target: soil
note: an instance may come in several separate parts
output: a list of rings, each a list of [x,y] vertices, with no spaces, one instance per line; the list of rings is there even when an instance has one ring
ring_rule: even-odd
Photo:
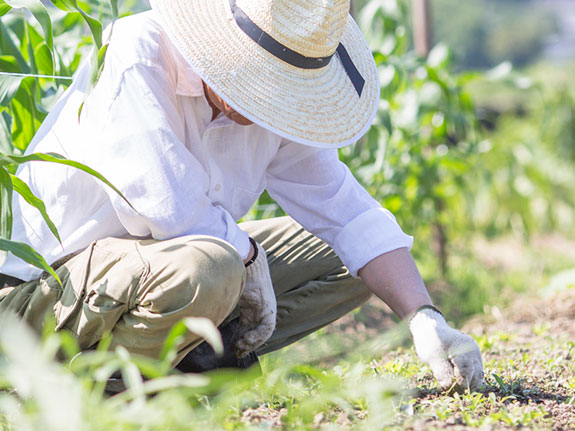
[[[447,394],[439,392],[430,373],[424,373],[408,379],[412,395],[411,401],[398,406],[395,421],[382,429],[389,430],[516,430],[547,430],[560,431],[575,430],[575,288],[569,288],[551,297],[527,297],[516,300],[511,308],[502,311],[494,307],[485,314],[473,318],[462,328],[464,332],[474,335],[481,345],[486,375],[485,383],[476,394]],[[355,339],[366,340],[393,326],[395,319],[389,309],[374,299],[365,304],[359,313],[346,316],[328,327],[327,334],[347,334]],[[320,413],[313,421],[318,430],[329,424],[338,424],[338,429],[353,429],[370,412],[360,411],[353,417],[334,410],[331,414]],[[242,421],[250,423],[264,423],[281,428],[284,410],[261,407],[244,410]],[[417,363],[413,348],[392,350],[374,365],[395,359],[409,363]],[[473,398],[482,393],[479,404],[473,405]],[[446,406],[449,413],[442,416],[437,412]]]
[[[465,333],[493,340],[493,345],[484,346],[482,350],[485,367],[486,383],[479,391],[486,397],[495,397],[497,404],[479,407],[473,414],[481,425],[478,429],[487,430],[534,429],[550,429],[554,431],[575,430],[575,377],[573,373],[575,361],[575,287],[548,298],[530,297],[517,299],[509,309],[501,311],[493,307],[488,314],[475,317],[462,328]],[[434,418],[407,420],[402,428],[406,430],[438,429],[461,430],[475,429],[464,418],[463,413],[457,413],[445,420]],[[433,381],[414,381],[417,395],[414,407],[422,413],[433,413],[433,402],[446,396],[433,389]],[[502,405],[516,412],[515,423],[507,424],[502,422],[486,423],[480,419],[500,411]],[[503,380],[503,387],[495,380],[494,373]],[[430,403],[430,412],[426,412],[426,403]]]
[[[512,338],[502,342],[490,350],[483,351],[484,361],[502,361],[517,357],[526,358],[514,374],[520,377],[516,380],[517,384],[508,391],[519,404],[528,405],[540,405],[548,414],[548,428],[558,431],[575,430],[575,377],[573,373],[575,361],[575,287],[548,298],[520,298],[506,312],[492,311],[491,316],[480,316],[467,323],[463,329],[467,332],[475,335],[490,334],[512,334]],[[486,386],[481,392],[493,392],[499,396],[509,396],[499,387],[492,384]]]

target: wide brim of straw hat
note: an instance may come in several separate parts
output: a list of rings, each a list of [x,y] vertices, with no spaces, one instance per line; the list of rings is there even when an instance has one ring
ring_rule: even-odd
[[[376,113],[379,99],[379,84],[377,70],[372,54],[364,37],[352,17],[348,16],[347,24],[341,41],[366,83],[360,97],[336,54],[328,65],[319,69],[301,69],[285,62],[260,47],[238,27],[231,12],[229,0],[150,0],[153,9],[160,17],[160,22],[180,52],[200,77],[237,112],[260,126],[294,142],[319,147],[337,148],[353,143],[366,133]]]

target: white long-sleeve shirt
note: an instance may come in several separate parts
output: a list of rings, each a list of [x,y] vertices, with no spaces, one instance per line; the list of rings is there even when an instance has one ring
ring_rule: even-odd
[[[413,239],[402,232],[394,217],[368,194],[339,159],[337,149],[320,149],[291,142],[257,125],[241,126],[221,115],[212,121],[212,110],[205,98],[201,80],[179,53],[151,11],[119,20],[115,24],[102,75],[86,99],[79,122],[78,115],[90,74],[89,65],[82,66],[75,81],[49,114],[26,152],[55,152],[88,165],[101,173],[122,192],[136,210],[131,209],[115,192],[98,180],[74,168],[43,162],[31,162],[22,166],[18,174],[43,201],[62,238],[61,246],[37,211],[16,194],[13,200],[14,217],[13,240],[29,243],[51,263],[68,254],[87,247],[92,241],[111,236],[151,237],[161,240],[189,234],[204,234],[226,239],[244,259],[249,253],[248,235],[236,225],[265,189],[299,223],[332,246],[353,275],[374,257],[401,247],[411,247]],[[27,281],[39,277],[41,271],[10,255],[0,271]]]

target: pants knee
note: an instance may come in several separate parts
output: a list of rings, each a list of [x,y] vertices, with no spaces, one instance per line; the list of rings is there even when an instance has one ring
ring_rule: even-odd
[[[182,312],[187,315],[212,317],[229,314],[237,302],[244,283],[245,271],[241,257],[232,245],[218,238],[206,236],[188,236],[180,239],[177,243],[171,244],[167,241],[159,251],[155,253],[150,265],[150,272],[140,289],[139,305],[147,308],[152,312],[165,314]]]

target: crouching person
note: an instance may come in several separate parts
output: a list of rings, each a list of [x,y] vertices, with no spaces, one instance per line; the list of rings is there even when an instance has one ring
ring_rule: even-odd
[[[367,131],[378,107],[379,89],[376,66],[366,42],[349,13],[349,0],[337,0],[320,5],[306,0],[152,0],[152,10],[116,21],[100,79],[86,98],[91,66],[82,67],[74,82],[49,115],[29,147],[28,152],[56,152],[91,166],[109,179],[126,196],[132,207],[101,183],[82,172],[61,165],[27,164],[17,173],[44,202],[62,237],[60,246],[38,212],[19,197],[14,197],[14,240],[25,242],[41,252],[57,269],[65,289],[33,267],[10,256],[0,270],[4,287],[0,290],[0,310],[14,310],[33,327],[40,329],[47,312],[55,316],[58,329],[72,332],[83,350],[92,348],[106,332],[112,334],[112,345],[121,345],[133,353],[157,358],[172,326],[183,317],[203,316],[220,326],[228,345],[224,363],[208,354],[198,337],[190,333],[179,348],[176,363],[184,371],[201,371],[222,366],[248,366],[257,355],[281,348],[328,324],[363,303],[373,293],[386,302],[401,319],[408,319],[417,354],[430,366],[441,387],[449,387],[453,381],[474,388],[483,381],[480,349],[470,337],[450,327],[432,302],[409,252],[413,239],[402,231],[393,215],[372,198],[338,159],[337,148],[353,143]],[[265,189],[290,216],[237,224]]]

